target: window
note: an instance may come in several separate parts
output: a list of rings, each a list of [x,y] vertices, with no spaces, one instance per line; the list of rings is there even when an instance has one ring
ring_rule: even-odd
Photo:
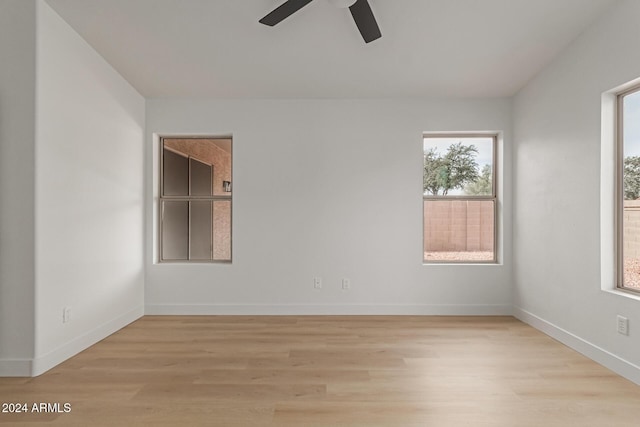
[[[497,262],[496,247],[496,135],[482,134],[428,134],[423,137],[424,160],[423,181],[423,189],[424,263],[436,262],[493,263]]]
[[[160,170],[160,231],[160,262],[176,261],[185,262],[231,262],[231,220],[232,198],[231,186],[232,142],[230,138],[221,139],[211,138],[162,138],[161,143]]]
[[[617,208],[618,216],[618,274],[617,287],[625,289],[640,292],[640,87],[636,86],[618,95],[617,109],[618,125],[618,198]]]

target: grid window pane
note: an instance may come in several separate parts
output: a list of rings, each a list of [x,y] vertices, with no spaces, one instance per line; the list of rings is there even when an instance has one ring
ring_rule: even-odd
[[[195,196],[208,196],[212,195],[212,187],[213,167],[209,165],[194,159],[190,159],[190,175],[191,179],[190,184],[190,195]]]
[[[187,260],[189,252],[188,236],[189,224],[189,207],[187,201],[163,201],[162,206],[162,258],[173,260]]]
[[[189,164],[188,157],[176,153],[165,148],[163,151],[163,191],[165,196],[187,196],[189,193]]]
[[[212,248],[212,201],[190,201],[190,237],[189,241],[190,251],[190,259],[199,260],[208,260],[212,258],[211,254]]]
[[[213,206],[214,226],[214,240],[213,244],[214,258],[216,260],[227,261],[231,260],[231,201],[215,201]]]
[[[425,195],[440,196],[492,196],[494,192],[493,162],[494,154],[494,138],[489,136],[485,137],[447,137],[428,137],[423,140],[424,160],[423,191]]]
[[[494,227],[495,221],[495,205],[493,200],[424,200],[424,260],[431,261],[464,262],[493,261],[495,257]]]

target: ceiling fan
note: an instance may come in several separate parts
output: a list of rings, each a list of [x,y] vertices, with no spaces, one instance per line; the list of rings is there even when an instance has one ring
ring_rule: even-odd
[[[368,43],[381,37],[381,33],[370,6],[367,0],[328,0],[333,4],[338,7],[344,8],[349,7],[350,11],[357,26],[365,42]],[[314,0],[287,0],[282,4],[264,17],[258,21],[265,25],[272,26],[276,25]]]

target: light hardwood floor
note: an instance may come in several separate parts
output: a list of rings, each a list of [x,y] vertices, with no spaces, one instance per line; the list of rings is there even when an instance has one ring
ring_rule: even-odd
[[[225,426],[292,425],[297,426],[543,426],[640,426],[640,387],[628,381],[512,317],[356,316],[289,316],[273,317],[221,316],[146,316],[37,378],[0,378],[0,402],[71,403],[71,413],[0,414],[0,425],[124,426],[128,425]]]

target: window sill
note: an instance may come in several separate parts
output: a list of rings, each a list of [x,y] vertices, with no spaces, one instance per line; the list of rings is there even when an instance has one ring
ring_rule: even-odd
[[[609,293],[620,296],[632,299],[638,301],[640,301],[640,294],[635,293],[631,291],[626,291],[618,289],[605,289],[602,291]]]
[[[492,262],[435,262],[425,262],[423,261],[422,265],[425,266],[482,266],[502,266],[502,263]]]

